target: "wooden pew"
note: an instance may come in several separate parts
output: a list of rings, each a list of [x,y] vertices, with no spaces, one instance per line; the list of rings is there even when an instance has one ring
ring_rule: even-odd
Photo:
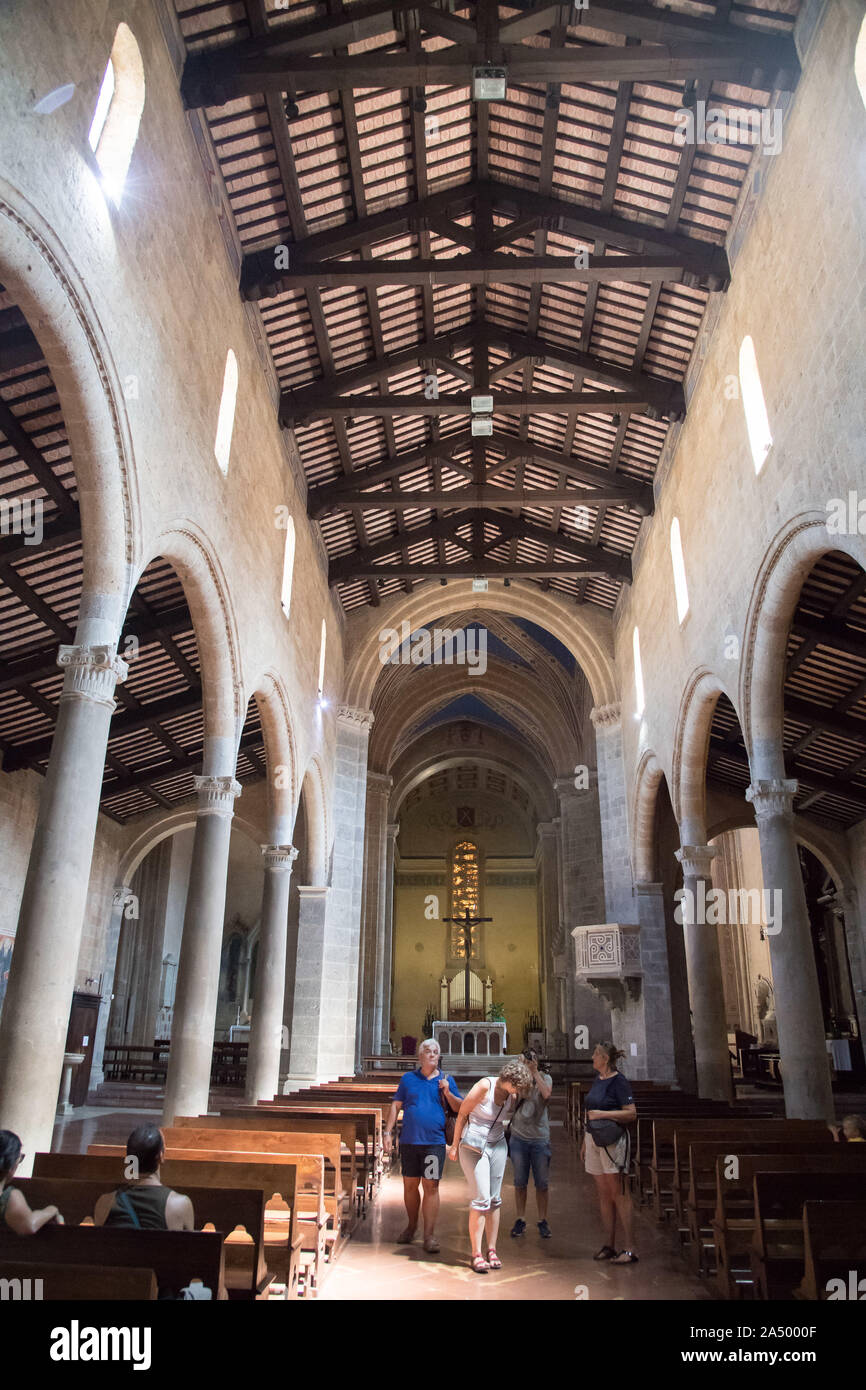
[[[258,1107],[266,1118],[270,1113],[302,1114],[310,1116],[323,1115],[332,1116],[337,1113],[354,1117],[367,1117],[373,1126],[372,1142],[376,1168],[376,1186],[384,1164],[383,1131],[390,1108],[390,1103],[361,1103],[354,1101],[296,1099],[288,1096],[278,1096],[271,1100],[258,1102]],[[265,1127],[270,1122],[265,1118]]]
[[[327,1239],[328,1252],[331,1257],[336,1254],[347,1233],[345,1210],[350,1201],[342,1186],[342,1157],[340,1135],[319,1132],[309,1133],[263,1129],[211,1128],[199,1126],[183,1127],[169,1126],[162,1129],[167,1157],[176,1148],[244,1153],[323,1156],[325,1167],[324,1204],[332,1227]]]
[[[830,1149],[805,1155],[794,1153],[765,1155],[742,1153],[739,1158],[737,1178],[727,1178],[724,1158],[716,1160],[716,1206],[712,1227],[720,1294],[734,1301],[753,1291],[751,1252],[755,1226],[754,1203],[754,1177],[759,1172],[787,1173],[812,1172],[827,1174],[827,1181],[835,1185],[837,1175],[866,1173],[866,1156],[859,1153],[860,1145],[833,1144]]]
[[[676,1093],[642,1096],[636,1101],[637,1117],[633,1136],[634,1182],[631,1190],[639,1205],[653,1200],[653,1178],[652,1171],[654,1148],[653,1124],[656,1119],[713,1119],[722,1124],[728,1120],[745,1119],[751,1116],[773,1118],[775,1113],[767,1108],[764,1102],[738,1102],[736,1108],[723,1102],[706,1100]]]
[[[788,1137],[793,1142],[812,1142],[821,1146],[834,1142],[825,1122],[793,1121],[770,1118],[765,1120],[727,1121],[721,1120],[716,1127],[701,1131],[697,1138],[698,1142],[713,1140],[730,1143],[730,1137],[734,1132],[745,1135],[746,1142],[766,1137],[772,1142],[783,1143]],[[689,1153],[696,1136],[690,1132],[687,1121],[675,1129],[672,1183],[671,1188],[674,1212],[680,1229],[688,1229]],[[706,1174],[714,1198],[715,1188],[715,1162]],[[787,1127],[793,1124],[797,1126],[796,1134],[789,1134]]]
[[[0,1261],[0,1281],[29,1280],[28,1297],[33,1298],[34,1280],[40,1280],[39,1297],[41,1301],[78,1302],[105,1301],[154,1301],[157,1297],[157,1279],[152,1269],[114,1267],[110,1272],[100,1266],[35,1263],[27,1261],[25,1249],[24,1258]]]
[[[226,1245],[225,1283],[230,1297],[253,1299],[264,1292],[271,1280],[265,1261],[265,1198],[261,1189],[226,1188],[184,1185],[182,1192],[192,1201],[197,1231],[209,1226],[223,1234]],[[62,1178],[56,1176],[19,1179],[12,1184],[21,1191],[33,1210],[56,1204],[68,1225],[92,1224],[93,1211],[99,1198],[119,1185],[115,1176],[111,1185],[96,1177]]]
[[[287,1298],[297,1296],[300,1291],[303,1232],[298,1228],[296,1192],[298,1181],[297,1168],[289,1164],[251,1161],[221,1164],[217,1161],[205,1162],[197,1154],[195,1163],[174,1158],[162,1163],[160,1173],[163,1183],[182,1193],[201,1187],[252,1189],[260,1192],[266,1205],[265,1230],[266,1257],[278,1268],[287,1288]],[[117,1174],[123,1170],[119,1157],[125,1157],[125,1146],[108,1146],[111,1152],[95,1154],[36,1153],[33,1176],[48,1179],[82,1179],[99,1182],[104,1193],[120,1185]],[[243,1271],[250,1264],[249,1247],[229,1241],[227,1263],[232,1272]],[[283,1229],[280,1249],[267,1227],[275,1210],[279,1211]],[[312,1284],[303,1291],[312,1296]],[[200,1216],[194,1202],[196,1220]]]
[[[770,1159],[792,1155],[828,1153],[835,1147],[832,1138],[809,1140],[769,1140],[757,1137],[745,1143],[739,1136],[733,1144],[728,1133],[717,1137],[703,1134],[699,1142],[689,1142],[685,1191],[685,1219],[687,1226],[688,1253],[698,1275],[707,1275],[716,1272],[713,1222],[717,1205],[717,1160],[734,1154],[738,1163],[743,1156],[760,1155]],[[729,1163],[723,1162],[724,1171],[734,1171]]]
[[[200,1279],[217,1297],[225,1298],[222,1236],[215,1232],[187,1232],[134,1230],[48,1224],[34,1235],[22,1238],[4,1226],[0,1227],[0,1262],[16,1264],[22,1271],[28,1266],[53,1265],[102,1267],[109,1282],[116,1267],[153,1270],[161,1290],[169,1289],[176,1294],[193,1280]]]
[[[345,1186],[353,1196],[359,1213],[365,1211],[371,1159],[367,1141],[370,1126],[357,1120],[336,1114],[315,1119],[301,1114],[295,1115],[272,1112],[266,1122],[257,1106],[231,1108],[216,1115],[190,1117],[175,1116],[174,1128],[205,1128],[284,1132],[311,1134],[320,1133],[338,1135],[344,1148],[343,1159]]]
[[[653,1122],[652,1191],[652,1203],[657,1220],[664,1220],[668,1211],[673,1209],[673,1180],[675,1168],[675,1137],[679,1129],[683,1135],[683,1141],[700,1139],[703,1134],[718,1134],[721,1129],[732,1137],[741,1136],[745,1141],[753,1137],[778,1138],[813,1138],[818,1134],[827,1134],[827,1127],[822,1122],[745,1117],[725,1117],[722,1126],[718,1122],[718,1117],[696,1117],[655,1118]]]
[[[794,1293],[797,1298],[814,1301],[829,1301],[832,1295],[828,1287],[830,1280],[841,1280],[842,1288],[837,1284],[832,1291],[836,1298],[861,1301],[866,1295],[866,1201],[809,1201],[803,1207],[804,1259],[804,1278]]]
[[[757,1297],[763,1300],[792,1299],[794,1290],[803,1280],[805,1265],[803,1210],[805,1202],[832,1199],[859,1202],[866,1200],[866,1168],[862,1173],[826,1173],[810,1171],[792,1172],[757,1172],[754,1178],[755,1223],[751,1257],[752,1276]]]

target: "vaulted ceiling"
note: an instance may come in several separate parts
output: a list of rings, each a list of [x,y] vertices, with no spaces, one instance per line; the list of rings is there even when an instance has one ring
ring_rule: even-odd
[[[670,428],[685,412],[682,384],[710,294],[724,292],[730,276],[724,243],[753,153],[749,144],[676,144],[682,106],[706,100],[729,111],[766,106],[798,80],[792,30],[799,0],[716,0],[712,3],[497,4],[492,0],[359,0],[265,6],[264,0],[177,1],[187,52],[182,97],[206,122],[242,246],[239,292],[258,309],[281,388],[279,420],[290,431],[309,484],[309,514],[320,523],[342,603],[348,610],[435,576],[524,577],[610,610],[631,574],[631,555],[643,516],[653,510],[652,481]],[[474,100],[474,70],[493,65],[507,72],[504,98]],[[472,396],[491,397],[483,434],[473,433]]]

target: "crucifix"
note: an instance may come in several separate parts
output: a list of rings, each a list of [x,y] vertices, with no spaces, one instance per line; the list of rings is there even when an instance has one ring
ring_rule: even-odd
[[[446,923],[458,925],[462,931],[466,961],[465,968],[465,990],[464,1007],[467,1017],[469,1010],[470,988],[470,965],[472,953],[472,928],[483,922],[492,922],[492,917],[473,916],[467,908],[462,915],[443,919]]]

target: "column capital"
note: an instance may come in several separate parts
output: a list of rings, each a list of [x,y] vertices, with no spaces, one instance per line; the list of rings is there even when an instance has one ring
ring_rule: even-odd
[[[553,821],[548,822],[539,822],[536,828],[538,840],[554,840],[557,834],[557,824]]]
[[[372,710],[346,705],[339,705],[337,711],[337,721],[348,725],[357,731],[369,732],[374,722],[374,716]]]
[[[122,907],[132,893],[132,888],[128,885],[116,885],[113,890],[112,895],[112,904],[115,909]]]
[[[66,671],[61,697],[83,699],[115,709],[115,702],[113,696],[116,684],[125,680],[128,673],[128,664],[117,656],[116,646],[111,644],[90,645],[60,645],[56,663]]]
[[[260,846],[266,869],[278,872],[291,871],[293,864],[299,853],[298,849],[289,844],[285,845],[277,845],[268,844]]]
[[[242,792],[242,786],[232,775],[225,776],[194,776],[194,786],[198,799],[198,815],[216,815],[229,817],[233,815],[234,800]]]
[[[393,779],[390,775],[369,771],[367,774],[367,791],[385,797],[389,796],[393,785]]]
[[[700,878],[706,878],[710,876],[712,859],[719,853],[715,847],[707,845],[685,845],[675,852],[675,856],[682,867],[684,875]]]
[[[745,797],[753,806],[758,823],[778,817],[792,818],[793,812],[793,801],[798,789],[798,781],[794,779],[768,779],[753,781],[746,790]]]
[[[620,702],[615,702],[604,706],[591,708],[590,719],[595,729],[604,729],[619,725],[621,721],[622,709]]]
[[[393,823],[388,823],[387,828],[387,833],[390,838],[395,839],[399,835],[400,829],[400,822],[395,822]]]

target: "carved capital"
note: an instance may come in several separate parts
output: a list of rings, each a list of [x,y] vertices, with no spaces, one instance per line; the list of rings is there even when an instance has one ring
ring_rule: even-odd
[[[337,712],[337,721],[345,724],[358,732],[369,732],[374,722],[374,716],[372,710],[344,705],[339,705]]]
[[[115,909],[122,908],[129,898],[132,892],[131,888],[127,885],[118,885],[113,889],[112,898],[112,904]]]
[[[798,787],[798,781],[794,779],[755,780],[747,789],[745,795],[747,800],[753,805],[758,823],[779,817],[791,818],[793,814],[793,803]]]
[[[116,646],[109,644],[88,645],[61,645],[58,652],[57,664],[66,671],[61,698],[82,699],[109,707],[113,711],[115,707],[114,692],[117,682],[125,680],[128,673],[127,663],[117,656]]]
[[[679,850],[675,851],[675,857],[682,866],[684,877],[707,878],[711,877],[711,863],[718,853],[717,849],[708,845],[685,845]]]
[[[595,730],[611,728],[621,723],[621,702],[616,702],[600,707],[593,707],[590,712],[590,718]]]
[[[232,817],[235,798],[242,792],[242,785],[231,776],[195,776],[194,786],[198,799],[198,815],[215,815]]]
[[[388,823],[387,828],[387,834],[389,838],[394,839],[399,835],[400,829],[400,822],[395,822],[393,823]]]
[[[266,869],[278,872],[291,872],[292,866],[299,853],[298,849],[290,845],[261,845],[261,849]]]
[[[368,794],[376,795],[386,799],[390,796],[390,793],[393,786],[393,779],[390,775],[373,772],[367,772],[367,790]]]

